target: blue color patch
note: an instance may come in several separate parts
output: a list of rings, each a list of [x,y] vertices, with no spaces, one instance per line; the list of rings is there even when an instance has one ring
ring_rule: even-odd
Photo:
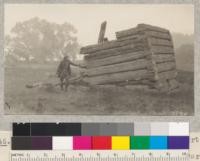
[[[168,149],[167,144],[167,136],[150,136],[150,149]]]

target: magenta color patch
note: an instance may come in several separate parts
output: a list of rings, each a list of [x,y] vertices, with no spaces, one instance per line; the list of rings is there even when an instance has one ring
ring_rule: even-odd
[[[90,136],[73,136],[73,149],[76,150],[91,150],[92,148],[92,137]]]

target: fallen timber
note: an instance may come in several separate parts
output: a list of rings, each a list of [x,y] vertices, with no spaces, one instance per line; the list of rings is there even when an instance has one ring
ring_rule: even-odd
[[[176,68],[176,63],[174,50],[173,46],[173,42],[169,30],[159,27],[146,24],[139,24],[133,28],[117,32],[116,33],[116,40],[109,41],[103,37],[105,34],[105,21],[101,28],[100,35],[98,43],[82,47],[80,51],[80,54],[84,55],[84,65],[87,67],[83,75],[83,81],[93,85],[104,85],[108,84],[123,85],[146,85],[152,88],[152,87],[159,90],[172,90],[177,88],[178,84],[176,80],[177,73]]]

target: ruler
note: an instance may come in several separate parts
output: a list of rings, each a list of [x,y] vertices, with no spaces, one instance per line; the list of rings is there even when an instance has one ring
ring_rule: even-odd
[[[79,150],[81,151],[11,151],[10,156],[10,161],[189,161],[189,150],[133,150],[135,151],[128,150],[124,151],[120,150],[121,151],[113,150],[112,151],[106,150],[91,150],[93,151],[87,150],[83,151]]]

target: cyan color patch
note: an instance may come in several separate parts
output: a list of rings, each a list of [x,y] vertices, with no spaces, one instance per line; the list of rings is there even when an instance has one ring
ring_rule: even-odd
[[[150,136],[150,149],[168,149],[167,144],[167,136]]]

